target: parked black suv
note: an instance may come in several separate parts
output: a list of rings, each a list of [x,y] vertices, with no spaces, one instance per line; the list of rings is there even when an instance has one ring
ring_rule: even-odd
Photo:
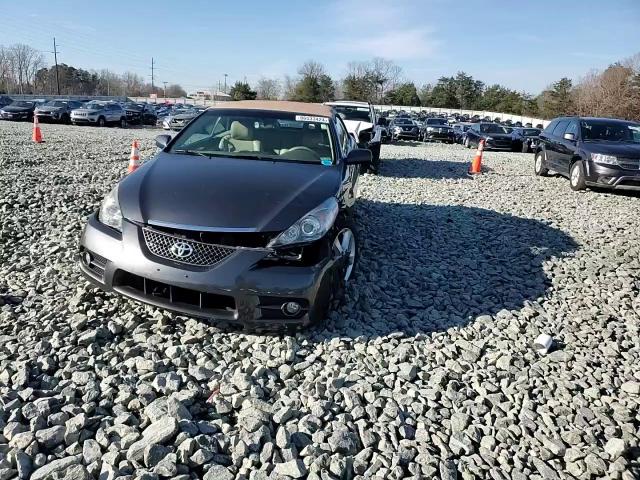
[[[574,117],[561,117],[553,120],[541,134],[535,152],[535,175],[546,176],[550,170],[569,177],[572,190],[581,190],[589,186],[604,187],[618,189],[640,190],[640,123],[608,118]]]

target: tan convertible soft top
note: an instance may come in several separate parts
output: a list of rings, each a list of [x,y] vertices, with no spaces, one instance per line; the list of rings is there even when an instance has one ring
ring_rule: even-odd
[[[250,100],[245,100],[241,101],[231,101],[220,103],[208,109],[251,109],[258,110],[279,111],[314,116],[332,117],[333,113],[332,107],[322,104],[298,102],[286,101]]]

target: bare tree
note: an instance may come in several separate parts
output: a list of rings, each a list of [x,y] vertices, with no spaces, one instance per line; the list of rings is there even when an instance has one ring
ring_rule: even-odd
[[[283,86],[280,98],[284,100],[289,100],[293,98],[295,94],[296,87],[298,82],[294,79],[288,75],[285,75],[283,82]]]
[[[257,93],[257,98],[267,100],[277,100],[280,96],[282,88],[279,80],[262,77],[258,82],[256,87]]]
[[[14,79],[18,87],[20,95],[25,93],[25,89],[28,89],[33,82],[36,73],[40,68],[44,67],[44,60],[42,54],[38,51],[27,45],[23,44],[15,44],[8,48],[9,63]]]
[[[315,80],[319,80],[323,75],[326,75],[326,70],[324,66],[318,62],[311,60],[306,62],[299,68],[298,73],[301,77],[306,77],[311,78]]]

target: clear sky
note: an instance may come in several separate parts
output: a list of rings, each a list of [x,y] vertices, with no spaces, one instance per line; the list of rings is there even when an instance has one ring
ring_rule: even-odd
[[[149,76],[152,56],[157,64],[156,82],[180,83],[189,91],[212,88],[227,72],[229,83],[246,78],[250,83],[263,76],[295,74],[298,66],[308,59],[320,61],[335,78],[343,76],[348,62],[380,56],[394,60],[403,68],[405,76],[419,85],[462,70],[489,84],[497,83],[536,94],[548,84],[563,76],[578,78],[593,68],[601,68],[640,51],[640,0],[539,0],[535,2],[520,0],[314,0],[168,1],[0,0],[0,45],[26,43],[44,52],[48,62],[53,62],[52,41],[54,35],[59,45],[58,61],[87,69],[107,68],[120,73],[126,70]]]

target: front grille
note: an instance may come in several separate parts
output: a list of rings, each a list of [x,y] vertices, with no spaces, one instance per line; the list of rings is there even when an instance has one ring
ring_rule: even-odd
[[[225,313],[230,314],[236,310],[235,300],[232,296],[221,295],[180,287],[156,281],[121,270],[116,270],[113,279],[113,287],[118,291],[138,297],[148,298],[151,303],[165,305],[169,307],[172,305],[211,314],[227,312]]]
[[[639,170],[640,168],[640,158],[632,158],[618,157],[617,161],[621,168],[631,170]]]
[[[237,250],[235,248],[213,244],[200,242],[178,236],[172,235],[145,227],[143,230],[144,239],[147,247],[152,254],[157,256],[163,258],[186,264],[205,267],[210,267],[219,263],[234,253]],[[186,254],[190,248],[190,254]],[[181,251],[184,256],[179,255]]]

